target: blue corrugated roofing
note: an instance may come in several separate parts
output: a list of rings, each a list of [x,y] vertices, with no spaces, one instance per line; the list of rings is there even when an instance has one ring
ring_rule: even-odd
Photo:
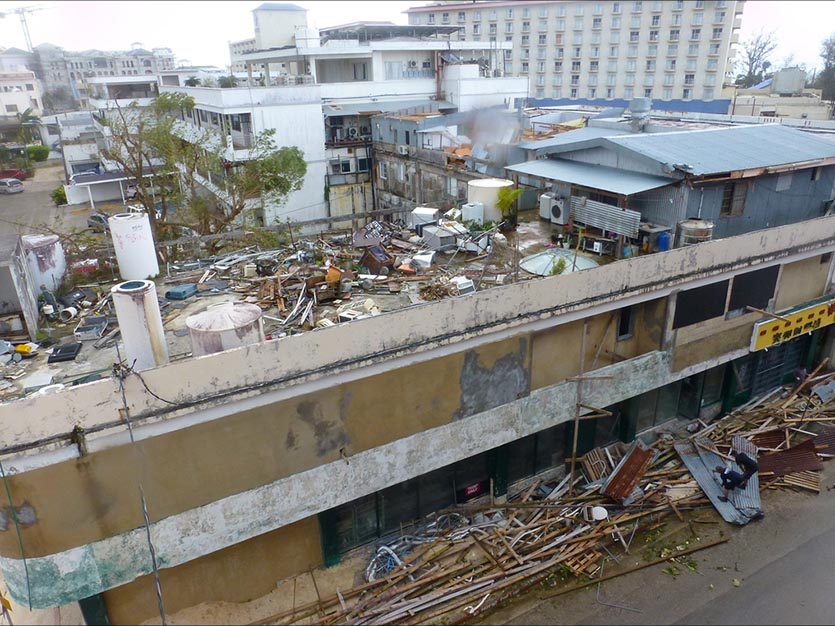
[[[751,89],[764,89],[772,84],[772,78],[768,78],[761,82],[756,85],[752,86]]]
[[[294,11],[307,10],[302,7],[291,3],[263,3],[253,10],[264,10],[287,11]]]
[[[538,150],[554,146],[564,146],[609,136],[617,136],[626,134],[630,134],[630,130],[618,130],[595,127],[586,127],[580,129],[564,132],[545,139],[520,142],[519,147],[530,150]],[[532,119],[536,122],[536,117]]]
[[[632,134],[627,136],[607,137],[601,141],[640,155],[662,164],[682,166],[681,170],[696,176],[790,164],[835,157],[835,141],[778,124],[762,124],[758,125],[666,133]]]
[[[676,179],[661,177],[609,167],[558,159],[541,159],[505,167],[509,171],[574,184],[593,189],[597,189],[626,196],[676,183]]]

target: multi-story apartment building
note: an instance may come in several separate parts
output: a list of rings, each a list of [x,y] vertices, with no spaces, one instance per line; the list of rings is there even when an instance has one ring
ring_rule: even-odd
[[[439,26],[412,26],[383,23],[359,23],[319,30],[306,27],[305,10],[293,5],[266,4],[254,10],[257,49],[242,56],[246,75],[237,88],[213,89],[161,85],[160,92],[179,91],[194,97],[196,107],[187,124],[215,130],[230,141],[230,161],[248,158],[253,134],[274,127],[278,144],[302,148],[308,167],[304,187],[290,196],[282,207],[266,205],[257,209],[264,224],[276,224],[275,220],[301,222],[371,211],[377,207],[372,186],[371,117],[380,112],[411,109],[468,111],[479,107],[508,106],[525,96],[525,79],[495,76],[490,54],[496,44],[450,39],[456,28]],[[223,188],[222,181],[206,180],[208,190]],[[499,49],[510,49],[510,43],[500,43]]]
[[[42,115],[43,104],[39,81],[32,71],[19,71],[17,72],[0,72],[0,111],[0,115],[13,116],[18,113],[22,113],[27,109],[31,109],[32,114],[38,116]]]
[[[60,93],[66,91],[81,109],[86,109],[88,105],[88,94],[87,79],[97,77],[136,76],[157,76],[160,71],[174,69],[175,57],[170,48],[155,48],[149,51],[143,48],[140,43],[134,43],[130,51],[109,51],[89,50],[81,52],[74,52],[46,43],[34,47],[34,70],[43,83],[45,93]]]
[[[246,65],[243,59],[243,56],[256,50],[256,40],[254,37],[247,39],[229,43],[230,61],[230,66],[232,73],[241,73],[246,71]],[[257,69],[262,70],[263,66]]]
[[[510,42],[513,49],[496,52],[502,55],[501,70],[507,75],[528,77],[529,82],[528,98],[556,104],[584,102],[603,105],[640,96],[666,102],[656,108],[727,113],[727,103],[722,97],[723,83],[730,77],[744,2],[731,0],[633,0],[515,1],[443,3],[409,8],[409,24],[460,26],[459,38],[493,43]]]

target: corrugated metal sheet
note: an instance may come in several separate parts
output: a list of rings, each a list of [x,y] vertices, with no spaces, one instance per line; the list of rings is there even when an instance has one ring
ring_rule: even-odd
[[[545,139],[526,141],[519,144],[520,147],[527,150],[543,150],[540,154],[547,154],[547,148],[555,146],[562,146],[574,144],[581,144],[586,141],[603,137],[625,135],[631,133],[627,130],[618,130],[594,127],[587,127],[581,129],[560,133],[556,135]],[[532,118],[531,122],[536,123],[540,122],[541,118]]]
[[[658,189],[641,196],[634,196],[629,199],[628,204],[629,208],[640,213],[643,221],[655,224],[666,225],[672,228],[689,217],[687,207],[688,188],[684,185],[678,185]]]
[[[751,477],[745,489],[734,489],[729,494],[730,503],[741,513],[751,519],[757,519],[763,517],[762,506],[759,494],[759,481],[757,475]],[[711,440],[704,438],[700,438],[696,441],[698,453],[708,471],[712,472],[714,480],[721,486],[721,481],[715,470],[716,466],[731,467],[734,471],[741,472],[740,468],[733,462],[728,462],[719,452]],[[740,437],[733,440],[733,444],[738,444],[743,452],[756,459],[757,455],[756,447]]]
[[[802,131],[776,124],[757,125],[689,131],[609,137],[600,140],[644,156],[663,164],[689,166],[688,172],[696,176],[740,170],[760,168],[809,161],[821,158],[835,157],[835,142]]]
[[[831,455],[835,454],[835,428],[825,428],[814,440],[815,449],[817,453]]]
[[[604,203],[589,200],[583,197],[571,197],[571,210],[575,220],[587,225],[633,238],[637,238],[642,214],[627,209],[623,209]]]
[[[626,196],[676,183],[675,179],[634,172],[608,167],[558,159],[541,159],[505,167],[507,171],[531,175],[550,180],[561,181],[592,189],[597,189]]]
[[[752,442],[761,448],[766,448],[775,449],[786,441],[786,431],[783,429],[775,429],[753,435],[752,438]]]
[[[752,518],[744,514],[736,508],[732,502],[723,502],[718,498],[724,494],[716,473],[711,469],[707,468],[695,446],[688,442],[680,442],[673,445],[688,470],[697,482],[718,512],[726,522],[741,525],[747,524]],[[722,464],[718,462],[713,465]]]
[[[656,455],[655,451],[651,449],[641,440],[637,439],[629,451],[620,461],[602,487],[601,492],[605,495],[620,503],[624,503],[646,472]]]
[[[823,467],[816,453],[814,438],[783,451],[765,455],[758,460],[760,474],[764,480],[771,480],[791,473],[803,471],[821,471]]]

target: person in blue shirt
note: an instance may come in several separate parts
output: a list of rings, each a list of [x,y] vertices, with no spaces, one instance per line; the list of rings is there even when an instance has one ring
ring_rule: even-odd
[[[742,474],[721,465],[715,466],[715,472],[719,473],[721,482],[724,489],[724,494],[719,499],[723,502],[728,502],[728,498],[729,494],[732,489],[739,488],[744,479]]]

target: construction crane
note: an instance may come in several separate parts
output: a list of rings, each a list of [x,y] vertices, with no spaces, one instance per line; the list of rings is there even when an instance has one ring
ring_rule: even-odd
[[[48,7],[39,5],[13,8],[5,11],[0,11],[0,18],[16,14],[19,16],[21,23],[25,40],[27,47],[27,51],[32,52],[33,48],[26,17],[26,14],[35,11],[43,9]]]

